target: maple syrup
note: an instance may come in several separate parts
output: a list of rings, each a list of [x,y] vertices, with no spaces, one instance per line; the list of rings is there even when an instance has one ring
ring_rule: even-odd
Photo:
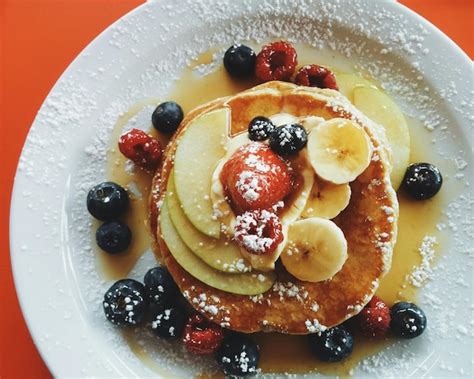
[[[130,209],[124,220],[132,229],[133,240],[128,252],[113,256],[99,251],[100,264],[107,279],[116,279],[126,277],[140,256],[151,247],[152,238],[149,232],[148,209],[148,199],[151,183],[151,175],[140,169],[128,169],[126,159],[117,151],[117,141],[128,121],[148,105],[158,105],[160,99],[147,99],[136,104],[123,116],[119,119],[112,133],[110,147],[107,157],[107,178],[124,186],[134,183],[142,195],[138,197],[132,194]],[[436,225],[447,200],[442,191],[432,200],[419,202],[408,199],[400,190],[398,194],[400,209],[398,239],[394,251],[391,270],[381,281],[377,294],[390,305],[397,301],[411,301],[416,302],[418,289],[407,280],[415,267],[420,265],[422,258],[418,251],[424,236],[428,235],[440,238]],[[258,333],[253,335],[260,346],[261,357],[259,365],[263,372],[298,373],[318,372],[331,375],[348,376],[353,368],[365,357],[375,354],[395,341],[371,341],[356,334],[353,354],[341,363],[326,363],[318,361],[310,352],[307,345],[307,337],[286,335],[275,333]],[[167,98],[160,101],[173,100],[181,105],[185,114],[195,107],[213,99],[238,93],[257,84],[254,80],[238,81],[231,78],[222,67],[203,77],[196,74],[195,69],[198,65],[211,63],[215,49],[202,54],[190,67],[185,69]],[[421,125],[407,117],[411,139],[411,162],[427,161],[437,163],[434,153],[428,148],[424,148],[427,133]],[[126,331],[125,335],[131,349],[151,370],[162,374],[163,370],[140,347],[133,333]],[[296,45],[300,63],[305,64],[317,62],[330,66],[334,63],[330,58],[319,56],[315,58],[311,48]],[[166,144],[166,136],[161,135],[151,128],[149,132]],[[441,249],[439,243],[436,247],[437,254]],[[348,68],[339,67],[342,71]]]
[[[155,106],[159,104],[159,99],[146,99],[135,104],[122,116],[118,120],[111,133],[109,148],[107,154],[107,161],[106,174],[107,180],[115,182],[126,188],[133,185],[134,191],[129,190],[130,206],[122,220],[130,227],[132,234],[132,242],[128,249],[123,253],[111,255],[98,249],[97,253],[100,267],[106,279],[120,279],[126,277],[135,265],[137,261],[146,251],[151,249],[153,241],[149,228],[148,200],[150,195],[152,174],[145,170],[130,164],[118,149],[117,144],[125,126],[129,121],[146,107],[151,105]],[[168,138],[150,126],[148,133],[153,135],[164,147],[168,142]]]

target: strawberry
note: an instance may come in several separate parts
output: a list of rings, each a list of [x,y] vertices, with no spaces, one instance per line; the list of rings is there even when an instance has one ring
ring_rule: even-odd
[[[131,160],[136,164],[148,170],[156,169],[161,158],[162,151],[160,142],[140,129],[133,129],[122,135],[119,140],[118,145],[120,152],[126,157]]]
[[[223,168],[220,178],[226,193],[230,198],[233,209],[239,214],[248,211],[259,209],[268,209],[270,208],[288,195],[292,187],[292,178],[288,167],[284,161],[265,144],[258,142],[253,142],[239,148],[226,163]]]
[[[202,315],[196,314],[197,315],[191,316],[184,330],[183,337],[183,342],[188,350],[189,351],[199,355],[210,354],[217,350],[221,344],[224,336],[223,329],[219,326],[205,319]]]
[[[381,299],[376,296],[375,295],[362,311],[357,315],[360,329],[364,335],[372,339],[383,339],[388,333],[390,325],[390,309]]]

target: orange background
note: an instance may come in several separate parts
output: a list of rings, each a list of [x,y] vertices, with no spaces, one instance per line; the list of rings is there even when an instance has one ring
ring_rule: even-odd
[[[51,376],[34,346],[23,319],[15,292],[10,265],[8,238],[9,208],[12,186],[17,163],[24,140],[38,109],[51,88],[68,65],[92,39],[114,21],[141,3],[141,0],[0,0],[0,77],[2,82],[0,96],[1,123],[0,128],[0,268],[0,378],[47,378]],[[472,24],[474,13],[474,0],[402,0],[403,3],[426,18],[446,33],[472,58],[474,54],[474,35]]]

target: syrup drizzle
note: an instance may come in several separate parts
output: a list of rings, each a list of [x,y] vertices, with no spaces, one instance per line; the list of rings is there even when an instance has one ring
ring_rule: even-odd
[[[99,261],[104,277],[108,279],[125,278],[142,254],[150,248],[152,243],[148,222],[148,198],[150,190],[151,175],[140,169],[129,167],[126,160],[118,151],[116,144],[127,122],[147,106],[159,104],[160,99],[146,99],[132,106],[129,111],[118,120],[110,139],[111,143],[107,158],[107,179],[128,187],[134,182],[142,196],[138,197],[132,194],[130,210],[123,220],[131,227],[134,238],[129,250],[123,254],[112,256],[98,251]],[[390,305],[397,301],[417,301],[418,288],[410,284],[407,279],[415,267],[421,264],[421,258],[418,249],[425,235],[435,236],[440,241],[440,235],[436,228],[442,210],[447,202],[442,191],[434,199],[422,202],[417,202],[409,199],[399,190],[400,213],[398,239],[394,252],[391,270],[381,281],[377,294]],[[356,334],[353,353],[345,361],[336,364],[320,362],[311,355],[307,345],[307,337],[286,335],[275,333],[258,333],[253,335],[260,346],[261,357],[259,365],[263,372],[298,373],[318,372],[329,375],[350,376],[353,369],[361,360],[382,350],[395,342],[390,340],[378,341],[370,341]],[[222,67],[204,77],[198,76],[194,71],[198,65],[211,63],[215,49],[202,54],[190,67],[186,68],[167,99],[175,101],[181,105],[185,113],[197,106],[213,99],[238,93],[257,84],[255,81],[236,81],[229,77]],[[423,148],[428,133],[423,126],[413,119],[406,117],[411,137],[411,162],[427,161],[438,164],[439,158],[428,148]],[[151,371],[163,374],[163,371],[138,344],[134,333],[123,333],[131,349]],[[296,46],[301,64],[314,63],[314,55],[308,47]],[[150,124],[150,133],[160,140],[164,146],[168,139],[154,130]],[[335,62],[321,61],[319,56],[316,60],[323,65],[330,66]],[[437,255],[441,250],[442,242],[436,246]],[[210,377],[206,374],[199,377]]]

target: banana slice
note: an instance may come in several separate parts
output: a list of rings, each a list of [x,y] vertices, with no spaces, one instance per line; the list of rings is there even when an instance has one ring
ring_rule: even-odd
[[[309,219],[300,220],[290,225],[288,232],[288,241],[284,250],[281,256],[282,263],[288,271],[297,278],[304,281],[313,282],[323,281],[332,278],[335,274],[341,270],[347,258],[347,242],[341,229],[332,221],[320,218],[307,218]]]
[[[308,154],[310,162],[318,176],[327,181],[337,184],[341,184],[350,182],[357,178],[368,166],[370,162],[372,153],[372,146],[369,138],[365,131],[361,127],[351,120],[339,118],[336,118],[321,124],[311,131],[308,140]]]
[[[274,125],[279,126],[283,125],[296,123],[298,122],[298,118],[290,114],[286,113],[279,113],[270,117],[270,119]]]
[[[325,121],[324,118],[323,118],[316,116],[305,116],[307,117],[300,118],[299,122],[305,129],[307,133],[309,133],[315,128]]]
[[[314,183],[302,215],[304,218],[317,217],[328,219],[333,219],[342,211],[346,208],[349,203],[351,195],[351,190],[348,183],[340,184],[335,184],[317,179]]]

